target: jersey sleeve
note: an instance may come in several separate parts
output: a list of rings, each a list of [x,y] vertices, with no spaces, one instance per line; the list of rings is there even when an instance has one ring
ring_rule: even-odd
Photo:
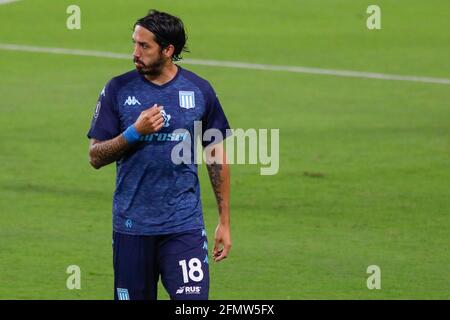
[[[211,86],[207,92],[206,99],[206,108],[205,113],[202,119],[202,137],[206,130],[213,129],[219,130],[221,132],[223,139],[224,139],[231,135],[230,125],[229,124],[219,100],[213,88]],[[211,139],[214,141],[206,141],[202,140],[203,147],[221,142],[223,140],[217,138]]]
[[[112,79],[102,91],[96,105],[90,128],[87,134],[87,138],[93,138],[102,141],[112,139],[120,134],[120,123],[118,111],[117,109],[115,96],[116,94],[113,81]]]

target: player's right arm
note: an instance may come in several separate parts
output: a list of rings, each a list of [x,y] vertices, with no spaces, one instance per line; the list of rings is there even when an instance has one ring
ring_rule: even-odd
[[[128,149],[131,145],[127,143],[127,141],[122,134],[110,140],[101,141],[94,139],[90,139],[89,156],[89,162],[95,169],[99,169],[103,166],[107,165],[119,159]]]
[[[123,132],[121,134],[109,140],[101,141],[91,137],[89,151],[89,163],[96,169],[98,169],[120,159],[123,155],[133,144],[130,140],[129,142]],[[162,107],[155,105],[150,108],[143,111],[133,125],[139,135],[147,135],[158,131],[163,127],[164,120],[161,114]]]

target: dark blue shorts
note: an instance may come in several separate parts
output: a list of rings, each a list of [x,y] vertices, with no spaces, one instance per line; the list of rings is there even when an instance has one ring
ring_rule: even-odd
[[[155,300],[157,296],[157,284],[160,276],[165,288],[173,300],[207,300],[209,291],[209,272],[207,238],[204,229],[200,229],[168,235],[148,236],[140,236],[123,234],[115,232],[113,234],[114,295],[116,300]]]

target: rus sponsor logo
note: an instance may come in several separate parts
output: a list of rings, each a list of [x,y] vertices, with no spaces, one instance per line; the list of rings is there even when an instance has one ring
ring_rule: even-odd
[[[201,287],[199,286],[182,286],[184,287],[180,287],[176,292],[176,294],[200,294],[201,292]]]

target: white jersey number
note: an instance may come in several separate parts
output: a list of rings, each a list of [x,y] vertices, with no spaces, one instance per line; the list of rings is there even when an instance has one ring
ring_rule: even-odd
[[[201,261],[197,258],[193,258],[189,260],[188,267],[186,264],[186,260],[181,260],[179,261],[179,265],[181,266],[183,274],[183,279],[184,283],[188,283],[190,279],[195,282],[200,282],[203,278],[203,272],[201,268]]]

